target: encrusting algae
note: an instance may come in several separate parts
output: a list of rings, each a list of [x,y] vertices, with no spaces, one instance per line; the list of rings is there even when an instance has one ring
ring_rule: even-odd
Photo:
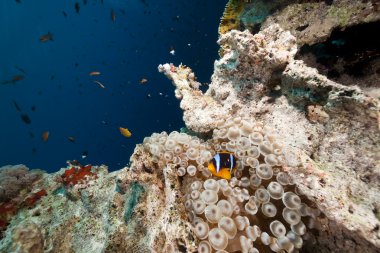
[[[246,5],[246,1],[236,0],[230,0],[227,4],[220,22],[218,30],[219,35],[225,34],[227,32],[233,29],[239,29],[240,27],[240,21],[239,17],[243,10],[244,10],[244,6]]]

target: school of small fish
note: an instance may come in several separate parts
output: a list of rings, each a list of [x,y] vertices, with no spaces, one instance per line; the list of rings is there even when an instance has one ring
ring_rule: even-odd
[[[24,69],[17,66],[13,66],[19,73],[14,75],[6,80],[0,81],[0,84],[7,85],[14,85],[24,80],[27,75],[27,73]],[[22,110],[19,104],[14,100],[12,99],[13,105],[20,117],[23,123],[29,125],[33,122],[30,117],[26,112]],[[54,42],[54,37],[52,32],[48,31],[45,33],[43,33],[39,36],[38,41],[43,44],[51,42]],[[87,5],[88,0],[84,0],[80,1],[76,1],[72,6],[76,14],[80,15],[83,6]],[[120,134],[129,139],[132,135],[131,131],[127,128],[119,127]],[[44,143],[48,142],[50,135],[50,131],[43,131],[41,136]],[[101,72],[97,70],[95,70],[88,72],[88,77],[101,77]],[[110,9],[110,16],[111,20],[114,24],[117,20],[116,12],[114,9]],[[105,89],[106,87],[103,83],[103,81],[96,80],[92,80],[93,83],[97,84],[100,88]],[[67,140],[72,143],[76,143],[76,138],[73,136],[67,136]],[[64,18],[69,18],[70,12],[63,10],[61,12]],[[147,84],[149,79],[142,77],[139,81],[140,84]],[[174,46],[170,46],[169,53],[174,56],[175,54]],[[31,112],[35,112],[37,107],[33,104],[30,108]],[[84,151],[82,154],[83,159],[88,156],[88,152]],[[35,134],[31,131],[29,131],[30,138],[34,138]],[[119,9],[120,13],[125,16],[126,14],[125,10]],[[140,0],[146,7],[148,6],[147,2],[144,0]],[[51,75],[49,80],[54,80],[56,75]],[[150,98],[152,97],[150,93],[146,94],[146,98]],[[15,0],[19,5],[23,2],[20,0]],[[107,121],[102,121],[103,125],[108,125]],[[79,67],[79,63],[75,62],[75,67]],[[33,146],[33,153],[36,153],[36,148]],[[178,14],[175,18],[178,22],[179,19]],[[37,93],[42,95],[42,90]],[[103,4],[103,0],[100,0],[100,3]],[[160,91],[159,95],[162,96],[163,95]]]

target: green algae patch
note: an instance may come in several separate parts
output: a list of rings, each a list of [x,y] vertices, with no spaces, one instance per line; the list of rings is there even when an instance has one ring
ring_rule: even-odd
[[[327,16],[338,21],[338,24],[342,26],[346,26],[349,22],[351,18],[353,10],[348,10],[350,9],[343,7],[345,6],[332,6],[328,11],[328,12]]]
[[[64,187],[60,187],[56,189],[52,192],[53,195],[64,196],[66,195],[66,191]]]
[[[136,182],[134,183],[132,183],[130,190],[130,195],[129,193],[125,203],[125,208],[124,219],[127,224],[129,220],[130,220],[133,213],[133,211],[135,207],[138,203],[138,201],[144,191],[144,187]]]

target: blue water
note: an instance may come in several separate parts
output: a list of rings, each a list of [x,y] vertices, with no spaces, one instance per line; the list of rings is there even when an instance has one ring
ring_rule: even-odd
[[[154,132],[179,130],[184,125],[179,103],[174,96],[174,85],[156,70],[159,63],[172,62],[177,65],[182,62],[194,70],[200,82],[209,82],[214,61],[217,57],[217,26],[227,0],[208,1],[138,0],[123,1],[119,0],[80,0],[74,1],[28,0],[8,0],[0,2],[0,121],[1,125],[0,140],[0,165],[23,163],[31,168],[39,168],[52,172],[65,166],[67,160],[77,160],[84,164],[106,164],[113,170],[119,169],[128,164],[135,145]],[[119,126],[129,128],[133,136],[128,139],[119,133]],[[52,41],[41,42],[40,37],[50,32],[53,36]],[[30,125],[22,120],[21,113],[29,115]],[[51,134],[45,143],[41,135],[47,130]],[[100,76],[88,76],[91,71],[100,71]],[[22,80],[10,82],[15,76],[23,76]],[[149,81],[143,85],[138,82],[144,77]],[[112,9],[116,15],[115,23],[111,17]],[[101,88],[94,80],[100,81],[106,88]],[[79,14],[75,9],[75,2],[79,3]],[[176,51],[174,56],[169,53],[171,47]],[[75,137],[75,142],[69,141],[68,136]],[[83,151],[88,153],[87,158],[82,158]],[[16,109],[15,101],[21,112]]]

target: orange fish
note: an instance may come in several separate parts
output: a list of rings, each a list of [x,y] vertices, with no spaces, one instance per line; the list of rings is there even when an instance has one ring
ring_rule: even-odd
[[[111,18],[114,23],[116,20],[116,15],[114,11],[115,10],[111,10]]]
[[[140,84],[146,84],[144,83],[148,82],[148,80],[144,78],[143,78],[140,80]]]
[[[101,73],[97,71],[93,71],[88,74],[91,76],[96,76],[101,74]]]
[[[41,42],[53,41],[53,37],[52,33],[48,32],[47,34],[40,36],[39,41],[40,39],[40,43]]]
[[[98,84],[100,87],[104,89],[106,87],[100,82],[95,80],[94,82]]]
[[[214,176],[229,180],[236,169],[236,159],[233,153],[223,151],[218,153],[214,156],[214,157],[208,164],[208,168],[209,170]]]
[[[128,138],[131,137],[132,134],[131,133],[127,128],[119,127],[120,133],[124,136]]]
[[[49,131],[45,131],[44,133],[43,131],[42,138],[45,143],[48,139],[49,137]]]

